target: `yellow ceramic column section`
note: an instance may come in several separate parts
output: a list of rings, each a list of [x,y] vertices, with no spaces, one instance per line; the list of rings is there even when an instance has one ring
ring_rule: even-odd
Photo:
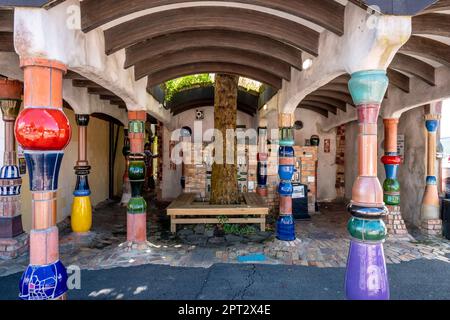
[[[87,128],[89,121],[89,115],[76,115],[76,120],[78,128],[78,159],[75,167],[74,167],[77,178],[76,187],[74,193],[74,199],[72,207],[71,225],[74,233],[86,233],[90,231],[92,224],[92,208],[90,198],[91,191],[90,190],[88,180],[88,176],[91,168],[87,160]]]

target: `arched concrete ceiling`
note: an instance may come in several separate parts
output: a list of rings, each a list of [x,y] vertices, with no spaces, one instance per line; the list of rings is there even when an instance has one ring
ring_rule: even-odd
[[[206,87],[193,88],[176,93],[166,107],[170,109],[173,115],[179,114],[188,110],[204,106],[214,106],[214,86],[210,86]],[[258,103],[258,96],[254,95],[243,90],[239,90],[238,95],[237,106],[238,110],[247,114],[254,116],[257,111]]]
[[[148,59],[137,63],[134,67],[135,76],[136,80],[169,68],[196,63],[209,63],[213,62],[228,63],[243,65],[262,70],[279,78],[290,80],[291,73],[290,69],[290,65],[280,60],[269,57],[265,55],[250,52],[238,49],[228,48],[206,47],[202,48],[186,49],[186,50],[160,56],[153,59]]]
[[[344,31],[344,6],[332,0],[298,0],[294,1],[290,0],[234,0],[233,2],[237,3],[255,5],[280,11],[302,18],[325,28],[341,36]],[[81,18],[82,29],[86,32],[112,21],[133,13],[153,8],[189,2],[184,0],[160,0],[150,1],[144,0],[126,1],[104,0],[85,0],[81,2],[82,15]],[[219,0],[216,2],[228,2]]]
[[[123,23],[105,30],[105,53],[110,54],[145,40],[176,32],[200,30],[225,30],[241,32],[248,32],[268,37],[291,45],[314,55],[318,55],[319,33],[298,23],[269,14],[246,9],[222,7],[207,7],[178,8],[146,15]]]
[[[192,63],[169,68],[150,74],[148,80],[147,89],[159,84],[178,77],[200,73],[215,73],[222,72],[244,76],[261,82],[270,85],[276,89],[280,89],[282,85],[282,79],[272,74],[267,72],[263,69],[260,69],[243,65],[224,62],[205,62],[201,63]]]
[[[220,30],[196,30],[169,34],[148,40],[126,48],[126,54],[125,69],[145,60],[152,60],[169,54],[186,50],[210,48],[218,48],[233,49],[238,48],[241,50],[264,55],[277,59],[289,64],[298,70],[302,70],[302,56],[300,51],[293,47],[282,42],[277,41],[270,38],[250,33]]]

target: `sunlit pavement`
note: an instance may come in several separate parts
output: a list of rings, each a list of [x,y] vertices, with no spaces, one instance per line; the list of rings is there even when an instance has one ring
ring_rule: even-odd
[[[192,300],[201,299],[222,299],[226,300],[259,299],[265,300],[276,299],[302,300],[317,299],[344,299],[344,268],[315,268],[299,266],[239,264],[217,264],[209,268],[191,268],[150,265],[105,270],[87,271],[81,270],[81,290],[69,290],[69,299],[154,299],[158,300],[181,299]],[[447,263],[435,260],[416,260],[399,264],[388,265],[391,293],[391,299],[419,300],[426,299],[450,299],[450,268]],[[20,273],[0,278],[0,299],[17,299]]]

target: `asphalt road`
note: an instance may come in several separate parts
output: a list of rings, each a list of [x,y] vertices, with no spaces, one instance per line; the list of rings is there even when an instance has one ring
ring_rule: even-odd
[[[81,270],[81,290],[69,290],[69,299],[126,299],[181,300],[275,300],[344,299],[343,285],[345,269],[341,268],[319,268],[296,266],[237,264],[218,264],[208,269],[196,268],[184,268],[153,265],[92,271]],[[450,264],[435,260],[418,260],[410,262],[388,266],[392,299],[409,300],[436,299],[450,299]],[[0,299],[17,299],[18,285],[20,274],[0,278]]]

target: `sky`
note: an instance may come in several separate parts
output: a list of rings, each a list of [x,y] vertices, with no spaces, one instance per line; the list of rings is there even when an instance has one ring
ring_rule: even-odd
[[[450,137],[450,99],[444,101],[442,110],[441,129],[441,138],[448,137]]]

